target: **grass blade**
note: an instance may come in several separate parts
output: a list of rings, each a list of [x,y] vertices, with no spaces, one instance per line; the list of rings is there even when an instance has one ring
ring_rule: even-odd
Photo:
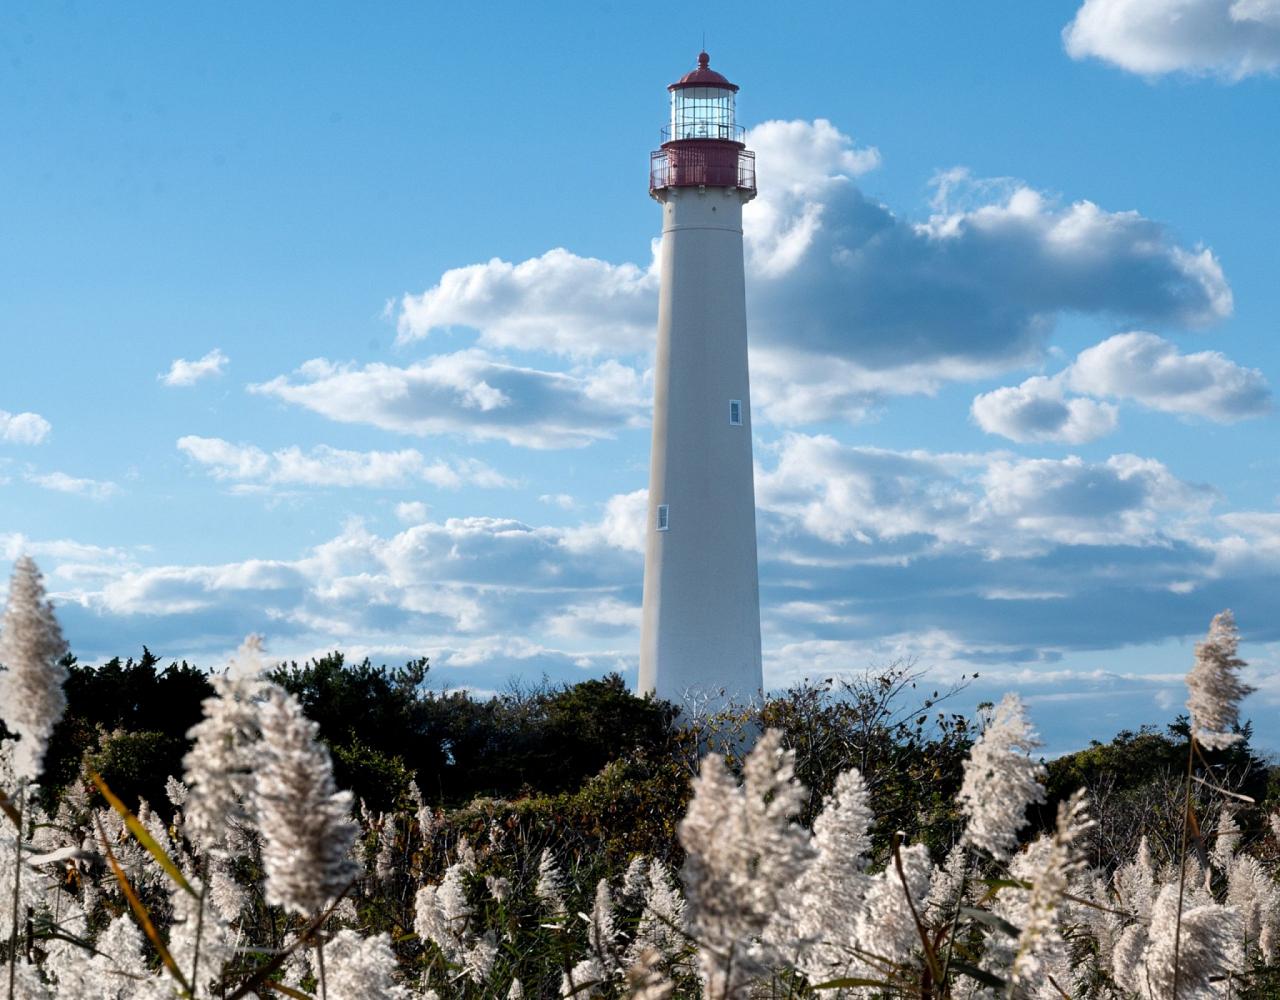
[[[148,939],[156,950],[163,964],[181,986],[185,996],[192,997],[191,988],[169,952],[151,920],[148,912],[132,887],[114,855],[100,822],[95,817],[95,821],[104,850],[113,873],[135,917]]]
[[[89,772],[89,777],[99,791],[112,807],[122,818],[137,840],[151,855],[175,883],[194,898],[198,895],[173,861],[145,827],[120,799],[111,791],[101,776],[94,772]]]

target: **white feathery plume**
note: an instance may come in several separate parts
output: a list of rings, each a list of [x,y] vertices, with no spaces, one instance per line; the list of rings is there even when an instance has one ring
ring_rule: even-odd
[[[1055,831],[1048,839],[1043,860],[1031,877],[1032,884],[1008,979],[1016,987],[1024,989],[1046,980],[1045,955],[1054,950],[1061,952],[1064,943],[1059,924],[1059,907],[1074,875],[1084,866],[1077,845],[1086,832],[1096,824],[1088,815],[1088,799],[1082,788],[1059,805]]]
[[[233,853],[231,837],[243,842],[243,832],[250,823],[254,780],[253,768],[261,735],[258,702],[264,695],[266,686],[253,675],[251,665],[256,657],[260,666],[261,638],[249,635],[234,659],[236,677],[230,673],[210,677],[216,694],[202,702],[204,718],[187,732],[193,746],[184,758],[185,809],[184,829],[189,839],[199,850],[222,855]]]
[[[411,779],[409,785],[409,792],[415,806],[415,817],[419,825],[421,840],[429,842],[432,836],[435,825],[434,811],[427,806],[421,791],[415,779]]]
[[[1233,857],[1228,874],[1227,904],[1235,908],[1240,917],[1243,944],[1248,954],[1256,953],[1265,964],[1273,964],[1280,955],[1280,887],[1255,857],[1242,853]]]
[[[7,946],[13,931],[12,910],[12,892],[17,879],[19,896],[19,934],[21,934],[28,908],[38,906],[43,896],[43,876],[29,867],[27,861],[30,851],[29,845],[24,845],[21,854],[21,877],[19,878],[18,830],[5,818],[1,817],[4,825],[0,829],[0,942]],[[0,984],[5,981],[4,963],[0,963]]]
[[[185,784],[172,775],[169,775],[166,780],[165,788],[166,796],[175,809],[182,809],[190,792]]]
[[[911,963],[913,954],[920,948],[920,937],[911,909],[911,903],[919,910],[928,893],[932,866],[925,845],[917,844],[899,848],[903,871],[900,875],[892,858],[883,871],[872,877],[854,922],[854,939],[860,951],[875,957],[859,956],[881,975]],[[909,905],[907,895],[909,890],[911,901]]]
[[[655,858],[649,864],[648,884],[641,913],[629,953],[630,962],[637,963],[648,952],[657,953],[668,964],[675,962],[685,949],[687,942],[683,932],[686,923],[685,902],[674,884],[670,870],[664,862]]]
[[[395,850],[396,842],[396,823],[395,814],[383,818],[378,831],[378,843],[374,867],[376,880],[381,885],[386,886],[392,883],[396,874],[395,862],[396,854]]]
[[[236,880],[229,864],[224,859],[215,859],[210,863],[208,900],[226,922],[231,923],[238,919],[249,901],[249,892]]]
[[[1011,996],[1019,1000],[1061,1000],[1048,980],[1051,975],[1065,989],[1071,976],[1069,954],[1060,940],[1047,940],[1041,935],[1034,958],[1041,973],[1039,982],[1011,984]],[[1050,865],[1050,860],[1054,854],[1054,844],[1051,837],[1044,835],[1031,842],[1025,849],[1013,857],[1008,866],[1009,878],[1030,883]],[[1024,928],[1033,923],[1031,892],[1018,888],[1003,888],[992,905],[992,912],[1015,927]],[[1013,967],[1020,939],[993,932],[987,937],[981,965],[985,969],[1004,978]]]
[[[16,965],[14,985],[15,989],[14,996],[26,1000],[55,1000],[50,988],[43,980],[37,967],[20,961]]]
[[[562,1000],[599,1000],[604,997],[607,974],[597,959],[592,956],[579,962],[566,974],[562,976],[560,993]]]
[[[592,953],[606,970],[617,968],[618,963],[615,951],[619,932],[615,924],[613,899],[607,880],[602,877],[597,884],[592,911],[588,919],[588,943]]]
[[[461,943],[465,938],[468,924],[473,912],[466,898],[462,867],[456,864],[446,869],[441,884],[420,887],[415,898],[415,930],[421,939],[435,942],[450,960],[455,960],[461,949]]]
[[[352,930],[345,929],[338,932],[325,946],[326,986],[328,1000],[413,1000],[413,992],[395,983],[392,974],[397,965],[388,934],[384,933],[367,938]]]
[[[1148,920],[1154,903],[1158,887],[1157,874],[1152,859],[1147,837],[1143,835],[1139,842],[1136,856],[1130,861],[1116,869],[1112,882],[1112,886],[1118,898],[1120,908],[1134,915],[1141,920]]]
[[[462,836],[456,846],[456,861],[468,874],[475,873],[478,867],[478,858],[475,850],[466,836]]]
[[[486,887],[494,899],[501,903],[506,901],[511,896],[511,883],[506,877],[493,875],[487,875],[485,878]]]
[[[1220,809],[1213,845],[1210,854],[1212,860],[1221,871],[1228,872],[1241,840],[1241,830],[1235,818],[1235,809],[1225,803]]]
[[[937,868],[924,904],[926,922],[938,924],[951,919],[958,905],[963,905],[964,899],[962,893],[966,891],[966,878],[968,867],[968,855],[963,845],[957,843],[949,851],[942,865]]]
[[[1223,978],[1241,967],[1239,916],[1232,907],[1208,903],[1183,909],[1178,954],[1180,997],[1192,998],[1225,996]],[[1113,962],[1113,971],[1118,984],[1148,1000],[1166,1000],[1173,995],[1175,936],[1178,924],[1178,884],[1171,882],[1162,887],[1153,906],[1149,928],[1136,924],[1126,929],[1117,946]],[[1134,964],[1134,958],[1140,951],[1141,959]]]
[[[303,915],[313,915],[345,889],[359,872],[349,856],[360,828],[351,818],[351,794],[336,790],[328,751],[317,742],[317,725],[305,717],[298,702],[279,687],[269,684],[259,711],[262,735],[262,754],[256,777],[254,797],[263,841],[262,856],[267,901]]]
[[[562,915],[566,912],[563,877],[549,849],[544,849],[540,856],[538,877],[535,888],[535,895],[542,903],[547,911],[556,916]]]
[[[647,862],[645,856],[638,855],[631,860],[624,874],[622,894],[627,900],[634,900],[639,898],[645,891],[647,884]]]
[[[699,944],[699,962],[706,1000],[726,1000],[745,996],[751,984],[778,956],[778,940],[772,935],[785,929],[772,927],[812,854],[806,832],[790,820],[800,811],[807,793],[793,778],[794,752],[782,750],[780,732],[767,730],[744,763],[744,785],[739,788],[718,754],[707,755],[693,784],[693,797],[677,832],[687,855],[683,871],[691,932]]]
[[[94,944],[96,953],[89,955],[78,945],[58,938],[48,942],[48,955],[45,968],[57,982],[56,997],[60,1000],[131,1000],[139,995],[139,985],[152,977],[144,958],[144,942],[132,916],[126,913],[115,917],[98,936]]]
[[[464,878],[467,873],[460,862],[446,869],[442,882],[438,885],[421,887],[415,897],[415,931],[422,940],[434,942],[450,963],[462,966],[466,975],[479,985],[488,978],[497,955],[496,937],[491,932],[481,936],[476,935],[471,926],[474,911],[467,899]]]
[[[478,985],[483,985],[490,977],[498,952],[497,936],[495,931],[490,930],[482,934],[471,938],[462,956],[462,963],[464,974]]]
[[[311,948],[299,947],[293,950],[282,967],[279,981],[301,992],[304,980],[313,975],[314,971],[310,955]]]
[[[60,662],[67,649],[51,603],[46,596],[41,573],[32,559],[24,554],[14,564],[4,616],[0,621],[0,664],[6,668],[0,675],[0,715],[9,730],[21,737],[13,751],[12,765],[17,777],[34,782],[39,777],[51,732],[65,711],[66,701],[63,686],[68,674]]]
[[[1226,610],[1213,617],[1206,640],[1196,646],[1194,664],[1187,676],[1189,698],[1187,703],[1194,737],[1203,746],[1210,749],[1222,749],[1242,739],[1242,735],[1231,731],[1238,723],[1238,703],[1254,689],[1240,680],[1237,672],[1248,664],[1237,656],[1239,637],[1232,611]]]
[[[980,738],[976,741],[964,766],[963,782],[958,798],[962,811],[968,820],[965,836],[966,842],[986,851],[998,859],[1007,859],[1018,842],[1017,834],[1026,824],[1026,810],[1030,804],[1044,802],[1043,778],[1046,769],[1028,755],[1041,745],[1026,718],[1021,700],[1010,692],[996,706]]]
[[[175,886],[171,893],[172,913],[168,945],[171,954],[178,966],[188,978],[197,969],[196,996],[215,996],[214,986],[221,980],[224,968],[236,955],[238,935],[207,896],[203,902]],[[189,879],[198,894],[202,887],[198,879]]]
[[[813,983],[854,975],[867,967],[856,954],[859,947],[857,923],[871,880],[864,872],[870,847],[869,827],[874,819],[864,781],[858,769],[853,768],[838,775],[832,792],[814,823],[813,846],[816,853],[799,880],[783,918],[791,928],[791,950],[799,956],[797,965]]]

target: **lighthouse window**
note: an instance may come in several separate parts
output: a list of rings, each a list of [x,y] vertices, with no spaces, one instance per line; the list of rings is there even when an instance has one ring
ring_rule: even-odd
[[[659,531],[666,531],[669,527],[669,505],[663,504],[657,507],[657,518],[656,529]]]
[[[734,93],[731,89],[719,87],[687,87],[672,91],[672,107],[671,136],[675,139],[727,139],[732,140],[737,138],[734,116]]]
[[[729,409],[729,421],[731,425],[738,426],[742,425],[742,404],[740,400],[730,400]]]

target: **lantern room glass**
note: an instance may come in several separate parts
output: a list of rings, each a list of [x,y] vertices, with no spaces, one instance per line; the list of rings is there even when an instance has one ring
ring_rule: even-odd
[[[720,87],[682,87],[671,92],[671,137],[676,140],[693,139],[716,139],[735,140],[734,103],[734,90]]]

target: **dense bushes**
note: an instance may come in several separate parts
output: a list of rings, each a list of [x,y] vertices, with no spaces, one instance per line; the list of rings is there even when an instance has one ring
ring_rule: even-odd
[[[658,755],[668,750],[675,733],[672,706],[633,697],[617,674],[568,686],[539,685],[480,700],[461,692],[430,691],[428,661],[415,659],[401,668],[348,663],[336,652],[302,665],[293,662],[274,669],[269,678],[296,697],[334,755],[336,779],[374,810],[387,810],[407,794],[410,780],[415,780],[430,802],[458,806],[477,796],[512,797],[572,791],[610,762],[640,747]],[[98,667],[83,666],[68,658],[67,711],[53,733],[44,780],[50,801],[77,776],[83,762],[89,760],[126,801],[162,802],[166,777],[181,773],[188,731],[201,717],[201,702],[214,692],[206,672],[184,661],[164,667],[145,646],[140,659],[113,659]]]
[[[428,661],[419,658],[397,668],[347,662],[336,651],[312,662],[280,665],[268,677],[296,697],[332,752],[337,780],[376,814],[406,802],[411,779],[435,806],[460,807],[477,798],[519,802],[523,823],[553,817],[575,850],[638,851],[677,862],[673,823],[687,802],[687,781],[707,747],[727,751],[730,761],[760,728],[776,728],[797,755],[797,775],[809,792],[800,820],[809,824],[831,792],[835,776],[852,766],[863,773],[875,806],[874,849],[882,857],[895,830],[904,830],[939,855],[955,840],[959,820],[954,800],[975,727],[964,716],[940,711],[952,691],[920,690],[918,675],[905,664],[854,677],[798,685],[747,713],[677,726],[674,706],[634,697],[618,674],[564,686],[538,685],[479,700],[461,691],[431,691]],[[165,778],[180,774],[189,730],[201,717],[201,702],[213,692],[205,671],[184,661],[165,665],[145,646],[141,656],[90,667],[68,659],[67,713],[54,731],[44,777],[50,803],[88,761],[126,801],[163,802]],[[1030,817],[1039,830],[1052,827],[1058,803],[1082,786],[1100,806],[1098,826],[1091,832],[1094,857],[1129,857],[1143,831],[1176,829],[1177,795],[1187,756],[1187,724],[1181,718],[1162,731],[1149,726],[1048,762],[1047,800]],[[1263,804],[1280,798],[1280,772],[1252,753],[1247,725],[1242,743],[1206,755],[1232,785]],[[1151,848],[1167,858],[1175,845],[1153,834]]]

